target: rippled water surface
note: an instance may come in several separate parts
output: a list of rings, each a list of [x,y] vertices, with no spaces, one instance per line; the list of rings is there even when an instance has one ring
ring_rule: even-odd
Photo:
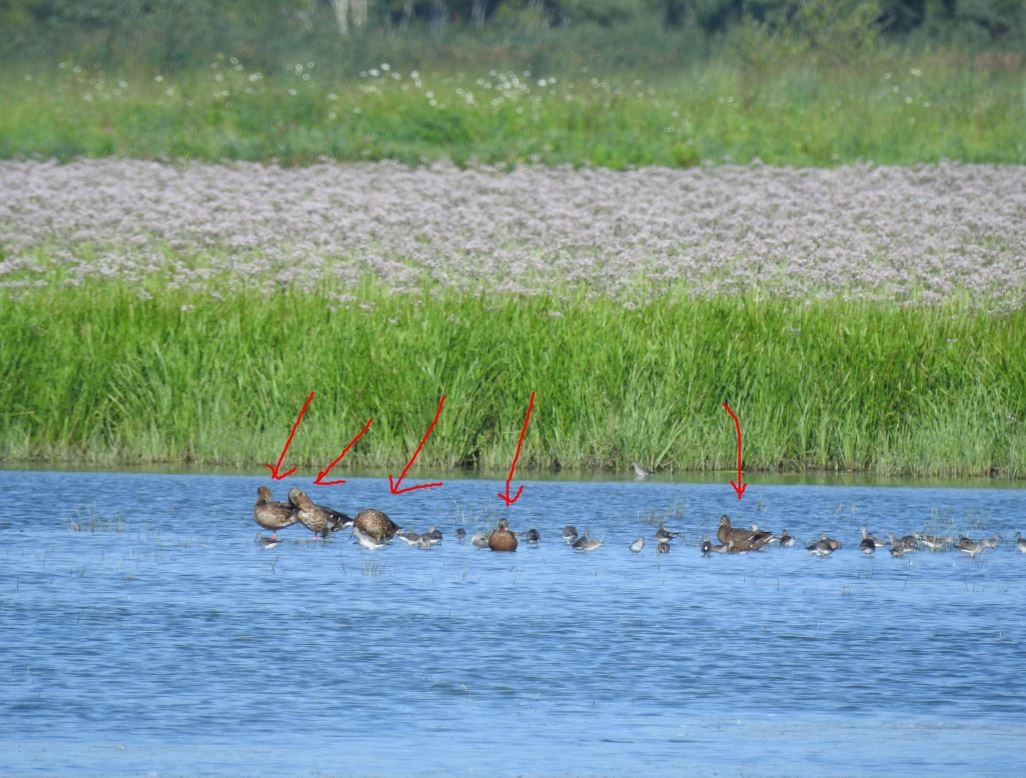
[[[0,471],[5,503],[0,514],[0,649],[5,675],[0,702],[0,771],[4,774],[687,774],[829,775],[1020,774],[1026,738],[1026,555],[1015,552],[1014,532],[1026,528],[1026,490],[752,485],[740,505],[727,484],[529,482],[509,516],[513,529],[539,528],[541,544],[502,556],[453,541],[455,528],[484,529],[502,516],[495,480],[447,480],[443,487],[392,497],[385,479],[362,479],[324,490],[295,477],[272,488],[282,500],[288,485],[308,486],[315,499],[350,512],[375,505],[415,531],[437,524],[446,539],[430,551],[394,544],[374,552],[359,548],[344,532],[316,544],[300,526],[281,531],[284,542],[269,551],[257,542],[251,509],[260,477]],[[799,547],[703,558],[696,546],[725,510],[739,523],[789,529],[802,543],[826,530],[845,544],[831,558],[815,558]],[[863,523],[877,532],[1002,533],[1002,545],[973,559],[954,552],[864,558],[856,548]],[[593,553],[573,552],[559,536],[568,522],[606,541]],[[660,519],[683,533],[666,555],[657,554],[652,537]],[[632,556],[626,546],[641,533],[649,539],[643,553]]]

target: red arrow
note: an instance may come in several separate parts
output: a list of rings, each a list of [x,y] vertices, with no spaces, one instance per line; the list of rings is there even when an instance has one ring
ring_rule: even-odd
[[[314,396],[314,392],[312,391],[300,411],[287,440],[275,465],[265,464],[271,471],[271,477],[275,480],[281,480],[295,472],[296,468],[292,468],[283,474],[279,474],[279,469],[303,416]]]
[[[520,434],[516,450],[506,482],[506,486],[505,493],[497,493],[498,497],[505,501],[507,507],[514,503],[519,499],[524,488],[523,484],[519,487],[514,497],[510,498],[509,494],[510,490],[510,484],[513,477],[520,454],[522,445],[533,407],[535,396],[535,392],[531,392],[529,404],[526,414],[524,423]]]
[[[319,472],[316,479],[313,481],[314,485],[327,486],[342,484],[346,482],[345,479],[334,480],[326,482],[322,480],[333,468],[348,452],[353,446],[367,431],[371,425],[373,418],[370,418],[359,432],[345,447],[337,458],[331,462],[325,470]]]
[[[733,480],[730,482],[736,493],[740,501],[747,487],[742,478],[742,436],[740,424],[738,418],[727,402],[723,402],[723,406],[733,419],[737,430],[737,468],[738,474],[736,484]]]
[[[435,416],[413,455],[400,475],[398,479],[393,480],[393,476],[389,473],[389,487],[392,494],[397,495],[415,490],[442,486],[443,482],[420,484],[402,489],[397,488],[407,474],[423,447],[426,441],[436,424],[440,416],[445,399],[444,394],[440,400]]]

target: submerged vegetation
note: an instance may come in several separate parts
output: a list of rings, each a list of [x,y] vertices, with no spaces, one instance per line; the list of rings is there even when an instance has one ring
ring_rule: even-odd
[[[720,404],[726,399],[744,421],[747,469],[851,469],[910,474],[1026,474],[1026,365],[1021,356],[1026,310],[994,314],[947,305],[901,308],[887,304],[834,300],[807,302],[749,297],[697,300],[675,291],[633,308],[608,299],[525,297],[437,290],[399,295],[364,285],[359,303],[341,306],[324,294],[287,291],[270,295],[238,292],[221,300],[196,292],[168,290],[147,300],[116,283],[89,282],[77,287],[34,287],[0,300],[0,371],[18,379],[0,384],[3,459],[109,463],[182,462],[255,466],[274,459],[308,393],[317,392],[289,452],[289,464],[322,469],[372,416],[372,427],[338,467],[395,467],[415,448],[444,393],[447,399],[440,420],[418,461],[421,465],[501,470],[509,464],[530,392],[538,394],[521,461],[522,468],[617,468],[634,459],[665,469],[729,468],[733,463],[733,429]]]

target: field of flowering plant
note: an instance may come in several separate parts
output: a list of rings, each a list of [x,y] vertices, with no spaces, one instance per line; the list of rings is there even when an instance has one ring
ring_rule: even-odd
[[[10,290],[55,283],[71,286],[90,279],[120,280],[147,295],[163,288],[222,294],[241,289],[324,291],[342,302],[356,301],[359,282],[371,278],[377,287],[399,292],[430,287],[468,292],[565,295],[582,291],[636,305],[675,287],[698,299],[751,293],[798,299],[821,298],[923,304],[960,301],[992,311],[1021,307],[1026,296],[1026,167],[955,164],[910,167],[846,166],[831,169],[724,166],[680,169],[649,168],[620,172],[591,168],[460,169],[446,163],[412,169],[398,164],[320,164],[300,169],[258,164],[178,164],[108,159],[68,164],[0,161],[0,285]]]

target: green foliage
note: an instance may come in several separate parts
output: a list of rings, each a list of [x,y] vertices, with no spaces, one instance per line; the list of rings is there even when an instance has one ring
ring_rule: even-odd
[[[733,430],[720,405],[726,399],[745,421],[747,469],[796,470],[819,468],[913,474],[1026,475],[1026,363],[1021,358],[1026,310],[996,316],[952,308],[913,308],[841,301],[803,302],[746,298],[695,300],[677,290],[632,310],[613,300],[471,296],[439,291],[397,297],[367,284],[359,293],[361,305],[341,307],[326,296],[297,294],[212,296],[155,290],[152,299],[141,300],[135,291],[111,285],[36,288],[0,298],[0,371],[9,378],[0,386],[0,457],[7,461],[186,462],[257,467],[278,452],[296,413],[310,391],[318,393],[288,454],[291,465],[323,468],[370,416],[375,423],[340,467],[391,467],[407,458],[445,393],[446,410],[418,462],[426,466],[473,466],[496,473],[509,465],[530,391],[538,395],[520,466],[526,468],[621,468],[634,459],[672,469],[725,469],[733,466]]]
[[[527,162],[588,164],[619,168],[634,165],[688,166],[704,161],[746,162],[758,158],[770,164],[827,165],[863,160],[902,164],[950,159],[979,162],[1026,163],[1026,105],[1022,102],[1023,66],[967,68],[946,52],[914,58],[898,54],[851,69],[809,64],[770,45],[761,49],[753,43],[737,54],[738,66],[695,66],[650,84],[638,79],[609,80],[571,73],[551,80],[522,72],[456,76],[399,73],[395,66],[386,74],[341,81],[307,65],[267,76],[221,57],[202,71],[178,77],[77,73],[69,65],[54,72],[10,71],[0,76],[0,157],[37,156],[62,158],[115,155],[143,158],[278,160],[285,164],[309,163],[326,156],[342,160],[396,159],[412,163],[438,158],[504,164]]]

